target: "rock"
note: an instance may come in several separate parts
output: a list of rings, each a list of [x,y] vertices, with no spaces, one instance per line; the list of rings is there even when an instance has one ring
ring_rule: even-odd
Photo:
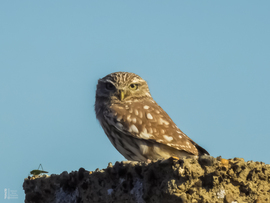
[[[171,158],[167,160],[157,160],[150,162],[132,162],[128,161],[120,162],[116,162],[113,166],[110,162],[107,168],[102,170],[97,169],[91,172],[81,168],[70,173],[64,172],[59,175],[29,177],[24,180],[23,187],[25,194],[25,203],[39,202],[67,203],[103,202],[109,203],[116,202],[147,203],[202,202],[224,202],[228,203],[253,202],[270,202],[270,166],[260,162],[255,162],[251,161],[247,162],[240,158],[236,158],[227,160],[220,157],[216,158],[209,156],[203,156],[198,158],[185,158],[181,160],[176,160]]]

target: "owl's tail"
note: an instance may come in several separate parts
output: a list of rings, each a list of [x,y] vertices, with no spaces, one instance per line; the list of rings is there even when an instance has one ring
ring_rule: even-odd
[[[199,144],[194,143],[194,144],[198,151],[199,156],[202,155],[210,155],[205,149],[198,145]]]

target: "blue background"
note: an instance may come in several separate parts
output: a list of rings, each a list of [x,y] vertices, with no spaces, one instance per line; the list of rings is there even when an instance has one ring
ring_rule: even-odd
[[[247,0],[231,1],[161,1],[157,0],[141,1],[99,1],[87,0],[75,1],[61,0],[57,1],[1,0],[0,5],[0,147],[1,160],[0,175],[1,202],[24,202],[23,180],[41,163],[44,169],[57,175],[63,171],[71,172],[82,167],[88,170],[106,167],[109,162],[125,160],[111,144],[96,119],[94,111],[95,90],[98,79],[112,72],[119,71],[135,72],[148,82],[153,97],[170,116],[182,131],[210,152],[213,157],[221,156],[225,158],[241,157],[247,160],[261,161],[269,164],[270,122],[270,5],[269,1],[251,1]],[[4,188],[17,190],[18,200],[4,200]]]

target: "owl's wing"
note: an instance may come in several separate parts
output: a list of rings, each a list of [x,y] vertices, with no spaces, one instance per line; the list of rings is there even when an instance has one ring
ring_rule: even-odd
[[[120,131],[128,136],[160,143],[176,149],[178,150],[182,150],[194,155],[203,154],[208,154],[208,152],[198,145],[182,132],[175,124],[168,115],[157,103],[153,101],[134,102],[128,103],[118,103],[111,105],[110,110],[104,112],[104,116],[108,123],[116,127]]]

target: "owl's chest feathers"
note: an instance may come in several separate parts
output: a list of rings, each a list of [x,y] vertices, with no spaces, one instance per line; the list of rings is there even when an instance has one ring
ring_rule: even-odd
[[[104,130],[105,133],[113,145],[125,158],[129,160],[140,161],[146,161],[147,159],[141,151],[142,146],[139,145],[147,145],[146,142],[148,141],[143,141],[132,137],[120,131],[113,125],[106,121],[107,120],[103,117],[104,118],[100,120],[101,125]]]

